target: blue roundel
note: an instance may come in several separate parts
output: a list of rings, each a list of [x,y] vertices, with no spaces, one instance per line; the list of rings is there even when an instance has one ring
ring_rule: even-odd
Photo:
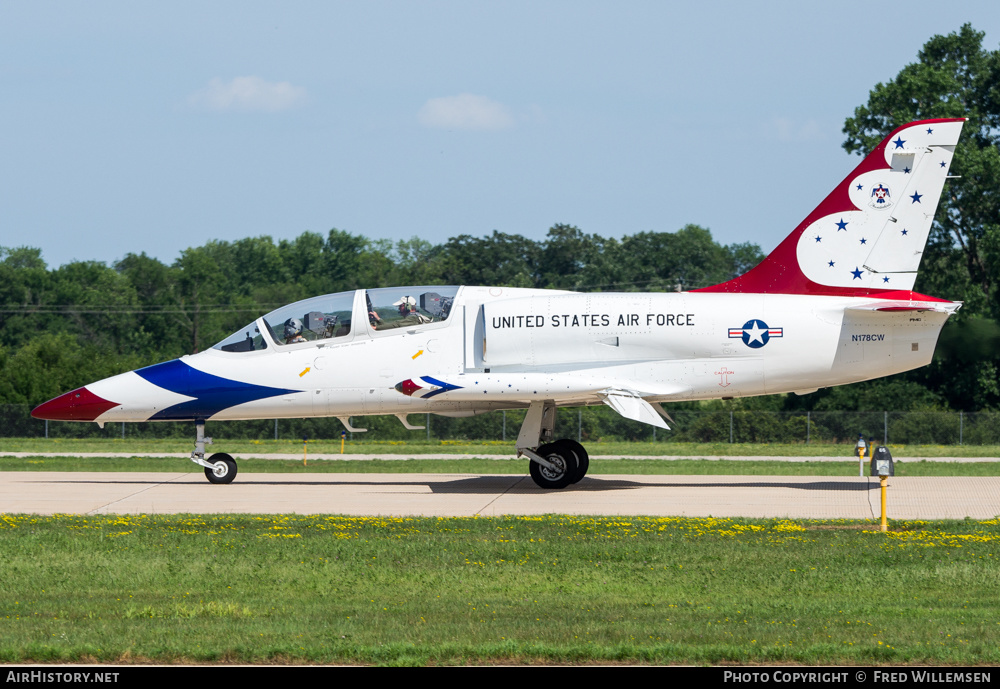
[[[768,325],[759,319],[752,319],[743,324],[742,342],[750,348],[760,348],[767,344],[770,338]]]

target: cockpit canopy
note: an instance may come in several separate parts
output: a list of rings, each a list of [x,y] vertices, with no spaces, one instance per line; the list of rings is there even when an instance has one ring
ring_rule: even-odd
[[[383,331],[398,328],[410,328],[448,320],[458,287],[418,286],[416,287],[397,287],[366,290],[365,299],[369,325],[374,331]]]
[[[270,346],[282,347],[293,344],[331,340],[344,337],[358,331],[354,312],[356,291],[320,296],[287,305],[267,314],[234,333],[212,348],[228,352],[240,352],[262,350]],[[364,290],[364,311],[358,317],[364,316],[369,332],[380,332],[400,328],[411,329],[445,321],[449,318],[455,296],[458,290],[458,286],[411,286]]]

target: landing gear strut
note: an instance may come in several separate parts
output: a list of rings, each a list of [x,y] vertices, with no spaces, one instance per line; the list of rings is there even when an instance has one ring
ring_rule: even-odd
[[[543,489],[561,489],[571,484],[579,482],[586,474],[589,467],[589,456],[581,443],[568,439],[552,440],[556,409],[553,401],[531,403],[520,431],[517,443],[518,454],[530,458],[529,473],[536,484]]]
[[[215,453],[205,460],[205,446],[212,444],[212,438],[204,436],[204,420],[196,420],[196,439],[195,448],[191,454],[191,461],[204,467],[206,477],[212,484],[227,484],[232,482],[237,474],[237,466],[235,460],[227,453]]]

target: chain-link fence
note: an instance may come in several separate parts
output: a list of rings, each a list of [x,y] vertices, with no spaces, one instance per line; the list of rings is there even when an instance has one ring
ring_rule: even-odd
[[[859,433],[889,444],[1000,444],[1000,412],[889,411],[869,412],[826,411],[816,412],[714,411],[668,410],[674,420],[669,432],[623,418],[607,407],[561,409],[557,415],[556,437],[569,437],[584,441],[601,441],[775,443],[855,443]],[[394,416],[352,417],[352,425],[369,429],[365,434],[352,434],[355,439],[388,440],[458,440],[515,441],[525,411],[506,411],[459,418],[411,413],[409,423],[427,426],[417,431],[406,430]],[[0,437],[99,438],[193,438],[192,423],[109,423],[102,429],[93,423],[49,422],[31,418],[28,405],[0,405]],[[207,433],[218,437],[256,439],[339,439],[344,426],[335,418],[314,418],[207,422]]]

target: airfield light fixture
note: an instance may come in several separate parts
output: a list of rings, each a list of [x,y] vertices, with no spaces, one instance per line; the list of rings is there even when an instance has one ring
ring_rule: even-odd
[[[859,437],[855,447],[855,451],[859,458],[859,477],[864,477],[864,458],[868,447],[863,437],[863,433],[859,433]]]
[[[890,451],[885,446],[881,446],[872,454],[870,466],[870,475],[884,477],[894,476],[894,462]]]

